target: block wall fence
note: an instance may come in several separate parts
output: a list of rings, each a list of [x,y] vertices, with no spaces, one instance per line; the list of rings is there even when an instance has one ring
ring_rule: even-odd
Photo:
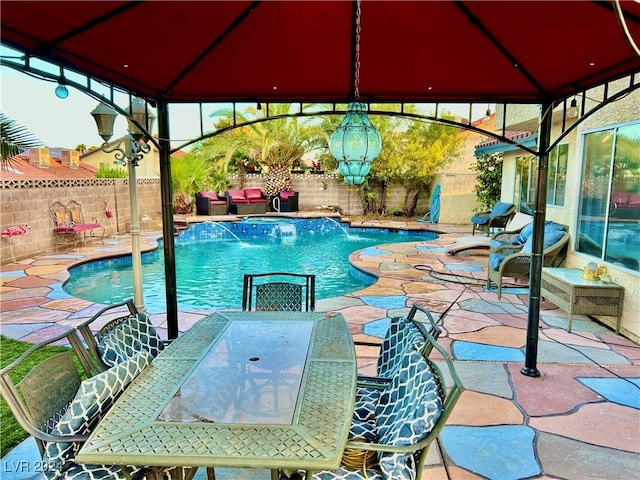
[[[0,239],[0,253],[1,265],[13,262],[11,251],[16,260],[24,259],[56,250],[53,219],[49,209],[53,202],[58,201],[64,204],[73,199],[81,204],[86,223],[95,217],[105,229],[105,238],[129,232],[130,219],[128,179],[77,179],[73,180],[0,180],[0,232],[13,225],[28,224],[31,230],[25,235]],[[338,207],[344,215],[357,215],[363,212],[362,205],[356,189],[345,184],[335,175],[292,175],[293,188],[299,192],[299,210],[315,210],[321,206]],[[156,178],[138,178],[138,195],[141,230],[161,230],[161,197],[160,180]],[[387,204],[389,212],[402,209],[404,189],[400,186],[391,188]],[[263,188],[266,176],[258,174],[245,175],[244,188]],[[235,187],[239,187],[239,177],[233,176],[229,178]],[[107,217],[105,211],[107,204],[113,213],[111,218]],[[425,201],[425,205],[419,205],[418,212],[424,212],[428,206]]]

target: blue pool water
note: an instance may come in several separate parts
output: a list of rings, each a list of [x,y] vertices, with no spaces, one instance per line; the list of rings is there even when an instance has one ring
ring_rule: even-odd
[[[241,308],[243,274],[274,271],[316,274],[316,295],[318,299],[335,297],[358,290],[372,283],[374,279],[350,266],[348,256],[357,250],[366,249],[366,254],[374,255],[384,253],[384,249],[374,247],[375,245],[434,239],[436,235],[430,232],[391,231],[387,229],[348,228],[332,219],[270,219],[265,217],[230,223],[201,223],[192,225],[175,239],[176,277],[178,305],[179,310],[193,310]],[[63,289],[72,296],[104,304],[120,302],[133,296],[131,256],[92,262],[70,269],[70,278]],[[152,314],[166,311],[163,252],[160,247],[157,251],[143,254],[143,292],[146,309]]]

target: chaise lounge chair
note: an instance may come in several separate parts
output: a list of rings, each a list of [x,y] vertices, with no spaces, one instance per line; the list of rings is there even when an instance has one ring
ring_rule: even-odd
[[[472,231],[472,235],[475,235],[475,230],[487,231],[487,236],[489,236],[492,228],[504,228],[516,211],[516,207],[513,203],[497,202],[489,212],[481,212],[471,217],[471,222],[473,226]]]
[[[521,232],[523,228],[530,224],[533,220],[533,216],[518,212],[509,220],[503,231],[491,237],[485,236],[469,236],[457,238],[454,243],[445,246],[444,249],[450,255],[455,255],[463,251],[479,249],[489,250],[492,244],[496,242],[496,236],[507,233],[516,234]]]

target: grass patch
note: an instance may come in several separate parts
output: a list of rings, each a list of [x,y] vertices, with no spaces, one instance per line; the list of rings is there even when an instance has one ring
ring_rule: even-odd
[[[19,424],[10,410],[3,397],[0,401],[0,430],[2,434],[0,437],[0,455],[3,457],[14,447],[29,436]],[[48,346],[40,349],[29,357],[20,367],[13,370],[10,375],[11,379],[15,383],[19,382],[33,367],[49,357],[68,350],[68,347],[58,346]],[[4,368],[19,357],[23,353],[33,344],[19,341],[0,335],[0,368]]]

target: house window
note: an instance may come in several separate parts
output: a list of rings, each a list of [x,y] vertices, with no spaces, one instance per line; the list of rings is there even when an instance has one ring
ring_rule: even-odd
[[[553,149],[549,156],[548,161],[547,194],[547,205],[560,206],[564,206],[565,202],[565,197],[566,177],[568,157],[568,144],[560,144]]]
[[[519,206],[519,210],[523,212],[532,214],[535,208],[538,170],[538,158],[534,156],[522,156],[516,158],[516,166],[515,203]],[[547,189],[547,205],[564,206],[568,152],[568,144],[562,144],[555,147],[549,155],[548,164]]]
[[[640,272],[640,122],[592,132],[584,134],[584,155],[581,182],[576,251]]]
[[[537,157],[531,156],[521,156],[516,158],[516,176],[514,202],[518,207],[519,211],[530,214],[532,214],[535,208],[535,196],[537,180]]]

